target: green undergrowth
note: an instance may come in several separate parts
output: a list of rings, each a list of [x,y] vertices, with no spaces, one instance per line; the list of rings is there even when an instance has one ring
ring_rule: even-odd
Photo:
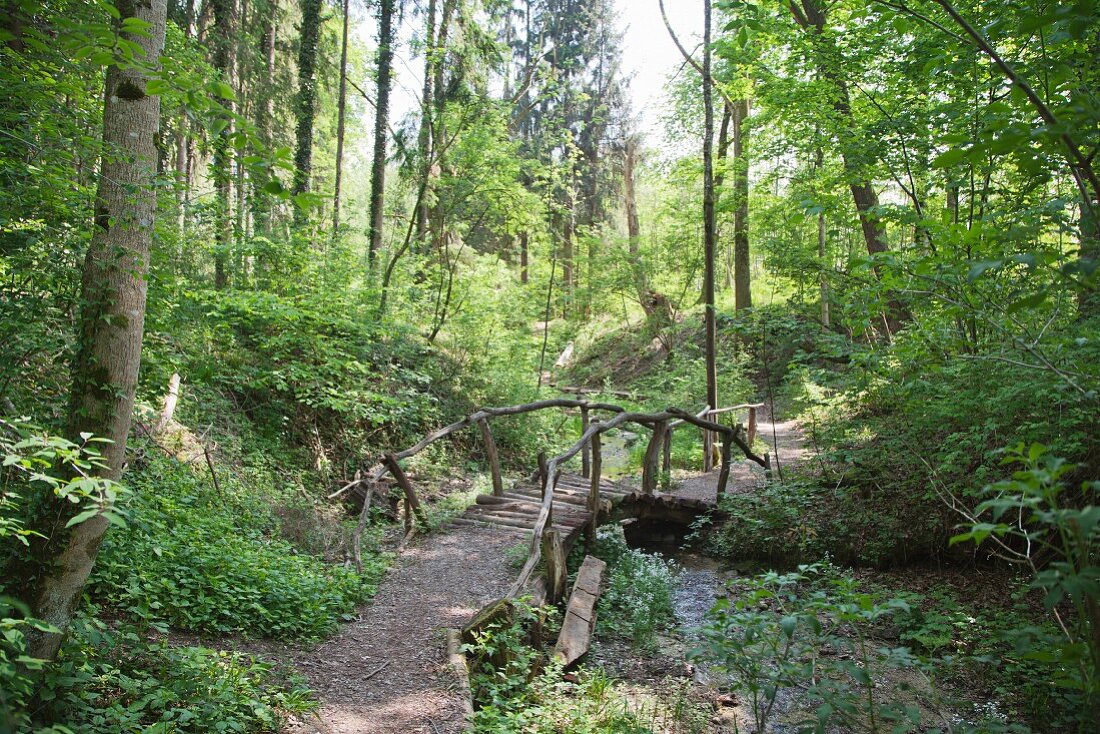
[[[371,595],[386,566],[384,555],[368,551],[363,576],[344,566],[330,563],[283,538],[284,531],[308,544],[311,536],[281,521],[276,509],[301,503],[293,489],[281,491],[256,481],[259,475],[223,473],[217,490],[207,477],[178,461],[149,452],[144,463],[127,476],[135,493],[128,525],[107,535],[93,578],[92,596],[141,620],[167,623],[182,629],[214,634],[238,634],[286,639],[318,639],[334,631],[338,623]]]
[[[308,712],[317,706],[301,678],[252,657],[198,647],[172,645],[158,632],[129,625],[114,628],[87,616],[78,619],[56,663],[46,669],[38,695],[32,701],[33,710],[19,714],[15,731],[133,734],[151,734],[225,732],[278,732],[287,714]]]
[[[566,680],[560,665],[549,662],[543,650],[544,642],[553,638],[553,618],[524,604],[516,604],[512,614],[490,623],[477,632],[475,643],[464,646],[472,662],[471,683],[475,698],[474,731],[486,734],[555,734],[559,732],[574,734],[645,734],[651,731],[629,705],[620,687],[601,672],[584,670]],[[551,623],[537,639],[532,639],[532,630],[539,628],[540,623]]]

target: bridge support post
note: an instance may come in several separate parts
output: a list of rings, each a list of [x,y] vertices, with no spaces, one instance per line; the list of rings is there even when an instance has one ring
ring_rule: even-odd
[[[593,435],[591,442],[592,459],[590,485],[586,508],[590,516],[586,530],[585,541],[586,553],[591,553],[594,545],[598,522],[600,485],[602,469],[601,437],[598,432]]]
[[[560,532],[549,527],[543,535],[541,553],[544,561],[547,597],[548,603],[552,605],[557,604],[564,594],[567,581],[567,561]]]
[[[717,494],[719,498],[726,493],[730,470],[732,437],[728,433],[723,435],[721,449],[721,468],[717,486]]]
[[[499,457],[496,445],[487,419],[478,420],[478,426],[485,446],[486,456],[489,462],[492,477],[493,495],[500,496],[504,494]]]
[[[750,448],[751,448],[755,439],[757,431],[757,408],[751,405],[748,409],[747,442]]]
[[[551,479],[549,473],[547,457],[545,452],[540,452],[538,456],[538,468],[541,490],[541,497],[544,501],[551,486]],[[551,501],[550,511],[547,517],[546,527],[549,528],[553,525],[553,506]]]
[[[651,438],[645,454],[643,466],[642,489],[643,494],[653,494],[657,485],[660,468],[660,462],[664,441],[664,437],[668,430],[667,421],[658,421],[653,424]]]
[[[582,449],[582,476],[588,479],[591,475],[591,470],[590,451],[589,446],[585,445]],[[581,432],[582,436],[586,433],[590,425],[589,410],[587,406],[580,407],[581,417]]]

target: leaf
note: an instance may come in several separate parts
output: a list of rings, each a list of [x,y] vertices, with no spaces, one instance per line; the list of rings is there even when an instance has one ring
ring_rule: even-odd
[[[67,522],[65,527],[68,528],[86,521],[96,516],[100,512],[99,508],[92,508],[79,513]]]
[[[1003,266],[1004,261],[1000,260],[988,260],[973,263],[970,267],[968,274],[968,281],[973,282],[988,270],[994,269]]]
[[[969,159],[970,151],[959,148],[952,148],[936,157],[932,163],[933,167],[938,168],[946,168],[957,164]]]

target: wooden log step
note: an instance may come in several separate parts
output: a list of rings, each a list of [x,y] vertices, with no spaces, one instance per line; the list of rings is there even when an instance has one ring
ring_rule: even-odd
[[[477,495],[476,500],[476,505],[488,508],[498,507],[514,511],[525,512],[537,512],[541,507],[541,500],[528,496],[507,495],[499,497],[488,495]],[[578,506],[573,503],[562,503],[555,498],[553,505],[554,512],[561,511],[568,513],[586,512],[586,508]]]
[[[590,646],[596,619],[595,606],[601,592],[601,586],[606,565],[602,560],[590,556],[586,556],[579,571],[568,604],[561,632],[555,646],[554,657],[559,660],[567,667],[586,654]]]
[[[466,519],[478,520],[493,523],[508,525],[512,527],[521,527],[526,530],[532,530],[535,525],[534,521],[529,521],[523,518],[519,518],[490,514],[467,515]],[[554,518],[554,526],[564,531],[583,528],[586,523],[565,519]]]
[[[450,521],[452,526],[489,528],[510,534],[514,534],[518,537],[530,537],[530,533],[533,529],[533,525],[520,524],[513,521],[497,520],[490,518],[480,519],[460,517]],[[565,537],[571,539],[580,531],[580,527],[561,526],[556,523],[552,526],[559,531]]]
[[[553,510],[555,513],[560,511],[567,512],[583,512],[587,514],[587,509],[586,505],[575,502],[562,501],[559,497],[555,496],[555,500],[553,504]],[[512,502],[529,504],[540,508],[542,503],[541,497],[530,495],[507,494],[502,498],[497,498]],[[609,512],[611,508],[611,504],[609,500],[604,499],[599,509],[602,512]]]
[[[511,519],[529,523],[533,527],[538,513],[524,513],[499,510],[495,508],[485,508],[479,507],[470,509],[464,516],[472,518],[494,518]],[[573,526],[581,526],[587,522],[587,516],[578,514],[570,515],[564,515],[554,514],[555,523]]]
[[[582,495],[574,491],[557,489],[554,494],[554,501],[577,505],[582,507],[586,506],[587,500],[587,495]],[[517,487],[505,493],[504,497],[513,496],[523,496],[541,501],[542,497],[541,489],[522,487]]]

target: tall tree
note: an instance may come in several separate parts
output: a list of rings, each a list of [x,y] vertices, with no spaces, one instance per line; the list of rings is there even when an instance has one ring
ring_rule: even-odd
[[[215,289],[225,289],[229,282],[229,256],[234,236],[231,206],[232,196],[232,124],[230,119],[223,119],[214,143],[214,155],[212,163],[212,175],[216,189],[215,224]],[[235,50],[235,0],[210,0],[214,17],[213,40],[213,66],[220,76],[222,81],[232,87]]]
[[[340,76],[338,94],[337,127],[337,144],[335,164],[333,205],[333,222],[332,233],[334,238],[339,235],[345,131],[346,123],[347,72],[350,14],[350,0],[343,0],[343,19],[341,39]]]
[[[838,51],[835,39],[826,32],[827,18],[826,8],[816,0],[790,0],[789,6],[795,21],[802,30],[809,33],[816,52],[819,75],[834,86],[835,92],[832,96],[832,106],[843,129],[840,132],[840,151],[868,254],[874,256],[889,251],[886,228],[879,216],[879,199],[867,169],[874,156],[867,151],[866,138],[854,129],[852,109],[848,82],[836,63]],[[909,316],[894,294],[890,294],[883,320],[888,333],[895,333]]]
[[[381,248],[384,228],[384,200],[385,170],[387,159],[387,143],[392,67],[395,40],[394,19],[396,0],[379,0],[379,22],[377,60],[377,90],[375,104],[374,144],[371,176],[370,199],[369,261],[373,265]]]
[[[69,433],[76,441],[87,432],[112,440],[104,449],[106,468],[101,470],[106,479],[117,480],[122,472],[133,407],[143,336],[148,268],[156,208],[155,180],[157,161],[156,138],[160,114],[160,97],[146,93],[148,77],[139,65],[117,64],[107,68],[103,115],[103,153],[95,206],[93,234],[85,260],[81,288],[81,309],[69,409]],[[40,581],[35,594],[34,614],[63,632],[59,633],[31,632],[28,651],[33,657],[53,659],[73,616],[109,523],[102,514],[74,526],[65,538],[50,538],[58,544],[51,570]],[[150,61],[158,59],[164,44],[167,9],[167,0],[127,1],[117,3],[120,33]],[[123,30],[131,18],[142,22],[142,32]],[[69,502],[59,500],[60,513],[67,514]]]
[[[707,406],[718,408],[718,393],[716,367],[715,261],[716,245],[716,224],[713,159],[714,115],[711,36],[712,16],[712,0],[704,0],[704,24],[702,78],[704,113],[703,172],[704,273],[702,294],[704,304],[706,395]],[[712,449],[714,435],[707,431],[705,445],[705,470],[709,470],[713,465]]]
[[[321,24],[321,0],[301,0],[301,20],[298,62],[298,89],[295,107],[296,119],[296,145],[293,193],[297,195],[308,193],[310,189],[314,121],[316,114],[316,66]],[[307,208],[300,205],[295,207],[294,221],[296,226],[303,226],[308,219]]]
[[[752,307],[751,288],[751,271],[748,216],[749,208],[749,165],[745,143],[746,133],[745,128],[750,104],[746,98],[734,100],[731,113],[733,159],[733,184],[735,199],[734,222],[734,275],[735,309],[740,310]]]

